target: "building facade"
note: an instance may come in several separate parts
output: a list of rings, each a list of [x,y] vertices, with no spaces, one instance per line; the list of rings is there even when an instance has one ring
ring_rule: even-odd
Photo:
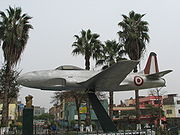
[[[158,110],[162,110],[162,96],[156,96],[150,95],[148,96],[141,96],[139,97],[139,101],[140,115],[139,120],[137,120],[136,115],[135,99],[131,98],[130,99],[126,99],[123,103],[123,101],[120,102],[120,105],[114,106],[113,109],[113,120],[120,129],[127,128],[127,125],[133,125],[135,129],[136,122],[140,120],[142,122],[140,123],[145,123],[154,124],[158,119],[161,114],[159,113],[162,113]]]
[[[180,118],[180,96],[176,96],[175,98],[174,96],[175,109],[175,117],[176,117]]]
[[[15,98],[16,99],[12,99],[9,105],[9,123],[11,123],[13,121],[17,120],[18,114],[18,110],[17,99]],[[2,118],[2,111],[3,107],[2,100],[0,100],[0,121]]]
[[[38,106],[34,106],[34,116],[39,116],[45,113],[45,108],[43,107]]]
[[[168,118],[180,118],[180,96],[179,96],[176,94],[169,94],[165,96],[164,95],[163,102],[163,109],[165,113],[165,116]]]
[[[76,106],[74,99],[75,98],[72,98],[62,99],[59,105],[55,105],[54,107],[50,108],[49,113],[54,115],[56,118],[55,120],[59,122],[63,129],[64,128],[72,128],[76,125],[78,120],[78,116]],[[81,123],[85,125],[86,115],[87,111],[86,104],[84,101],[82,104],[81,102],[80,111]],[[90,108],[91,120],[94,126],[95,125],[99,125],[97,118],[92,108]],[[106,99],[101,100],[101,102],[104,107],[107,112],[108,110],[108,100]]]

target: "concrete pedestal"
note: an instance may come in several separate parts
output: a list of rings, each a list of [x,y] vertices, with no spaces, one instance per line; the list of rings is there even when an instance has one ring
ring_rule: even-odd
[[[26,108],[26,106],[23,110],[23,128],[22,126],[23,132],[22,130],[23,135],[33,135],[33,109],[34,111],[33,107],[31,108]]]

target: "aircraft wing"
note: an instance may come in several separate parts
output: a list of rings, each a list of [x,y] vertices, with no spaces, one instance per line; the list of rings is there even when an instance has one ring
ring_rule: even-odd
[[[103,71],[96,75],[84,82],[81,82],[80,84],[89,89],[102,90],[114,90],[118,88],[120,84],[126,77],[134,68],[139,62],[140,61],[123,60],[125,61],[121,61],[115,64]]]

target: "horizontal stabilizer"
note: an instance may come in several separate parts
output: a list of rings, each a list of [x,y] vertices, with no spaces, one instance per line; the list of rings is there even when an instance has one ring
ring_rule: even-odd
[[[164,71],[152,74],[145,76],[149,79],[158,79],[171,72],[173,71],[171,70],[167,70],[165,71]]]
[[[115,64],[114,64],[110,67],[105,70],[94,76],[88,80],[84,82],[81,82],[80,84],[87,88],[94,89],[106,90],[105,89],[113,90],[118,88],[120,83],[126,78],[126,77],[134,68],[139,62],[140,61],[124,60],[119,62]]]

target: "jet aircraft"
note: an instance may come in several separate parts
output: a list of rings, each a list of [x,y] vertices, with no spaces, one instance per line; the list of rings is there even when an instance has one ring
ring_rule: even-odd
[[[115,64],[103,71],[99,71],[85,70],[81,68],[75,66],[69,65],[64,65],[57,68],[53,70],[47,70],[35,71],[23,74],[18,79],[19,84],[27,87],[40,89],[43,90],[51,90],[55,91],[68,90],[78,90],[82,91],[82,90],[105,91],[123,91],[145,89],[159,87],[165,87],[165,79],[161,78],[165,75],[173,70],[168,70],[159,72],[158,64],[156,54],[153,52],[151,52],[144,70],[137,73],[133,73],[132,71],[139,62],[138,61],[126,60],[121,61]]]
[[[108,115],[106,111],[100,102],[95,94],[95,91],[119,91],[136,90],[152,88],[161,87],[165,87],[165,81],[162,77],[173,70],[167,70],[159,72],[158,64],[156,54],[153,52],[151,52],[144,70],[137,73],[133,73],[132,70],[136,67],[139,62],[130,60],[121,61],[102,71],[93,71],[85,70],[81,68],[75,66],[67,65],[61,66],[53,70],[49,70],[35,71],[23,74],[18,79],[18,83],[26,87],[35,88],[43,90],[62,91],[66,90],[66,91],[70,90],[79,91],[86,91],[87,93],[93,109],[97,117],[104,132],[108,133],[109,132],[118,132],[116,127]]]

